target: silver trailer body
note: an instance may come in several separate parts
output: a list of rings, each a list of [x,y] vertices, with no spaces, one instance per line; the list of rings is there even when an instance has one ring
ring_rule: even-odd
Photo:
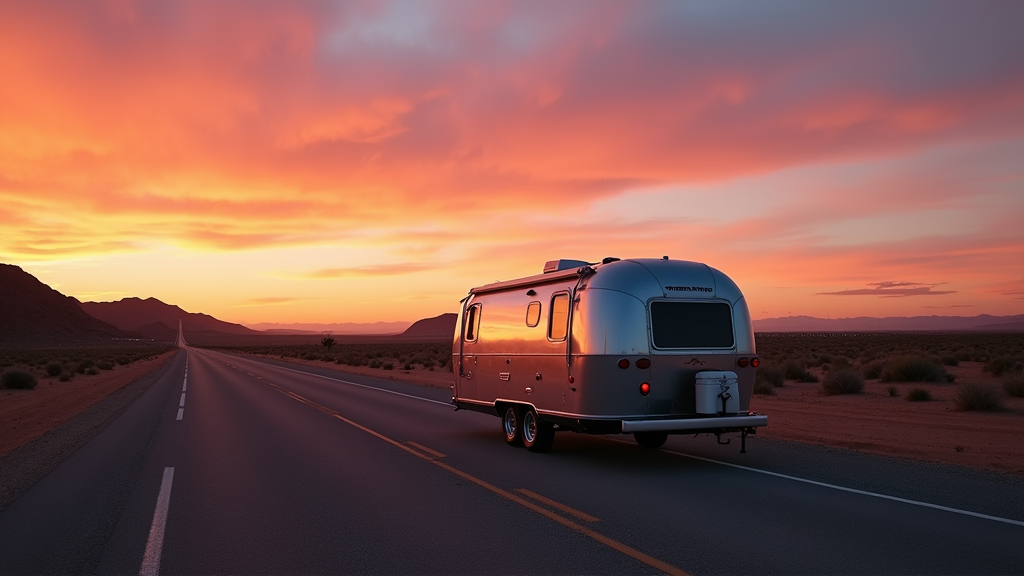
[[[458,408],[501,415],[507,440],[542,451],[551,443],[546,436],[536,443],[531,425],[544,435],[557,429],[591,433],[635,433],[641,446],[661,445],[669,433],[740,432],[742,437],[767,424],[767,417],[749,411],[757,360],[749,310],[740,289],[724,274],[704,264],[666,259],[606,259],[600,264],[562,260],[547,263],[544,274],[472,288],[463,303],[453,344],[454,391],[452,403]]]

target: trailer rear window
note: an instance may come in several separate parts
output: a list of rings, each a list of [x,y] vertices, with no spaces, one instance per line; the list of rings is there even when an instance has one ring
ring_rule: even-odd
[[[654,346],[660,348],[732,348],[734,341],[730,304],[717,302],[681,302],[657,301],[651,303],[651,322]]]

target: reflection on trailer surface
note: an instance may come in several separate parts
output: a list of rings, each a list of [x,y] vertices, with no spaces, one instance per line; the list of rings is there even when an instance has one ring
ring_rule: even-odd
[[[538,452],[550,449],[556,429],[599,434],[632,433],[642,447],[660,447],[671,433],[741,433],[741,439],[767,423],[767,417],[748,411],[758,361],[748,307],[737,285],[724,274],[701,263],[665,259],[605,259],[600,263],[566,260],[548,261],[542,274],[473,288],[463,301],[453,345],[454,391],[452,402],[457,407],[501,416],[506,441]]]

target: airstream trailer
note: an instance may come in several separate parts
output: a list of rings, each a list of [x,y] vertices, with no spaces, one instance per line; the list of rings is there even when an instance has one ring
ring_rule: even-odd
[[[556,429],[595,434],[633,434],[639,446],[659,448],[670,434],[713,433],[720,439],[723,433],[739,433],[744,449],[746,436],[767,423],[767,417],[748,410],[758,361],[748,307],[740,290],[725,274],[702,263],[664,259],[605,259],[599,263],[570,260],[547,261],[542,274],[473,288],[462,302],[453,345],[454,407],[498,415],[506,442],[540,452],[550,449]]]

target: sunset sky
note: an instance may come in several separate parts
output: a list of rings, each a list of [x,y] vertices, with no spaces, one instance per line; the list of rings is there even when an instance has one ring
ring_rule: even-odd
[[[65,294],[96,302],[147,296],[236,323],[409,321],[452,311],[470,286],[539,273],[546,259],[667,256],[706,263],[730,275],[746,293],[754,319],[805,314],[819,317],[1022,314],[1024,306],[1024,2],[736,2],[454,1],[450,2],[76,1],[4,0],[0,5],[0,262],[16,264]]]

